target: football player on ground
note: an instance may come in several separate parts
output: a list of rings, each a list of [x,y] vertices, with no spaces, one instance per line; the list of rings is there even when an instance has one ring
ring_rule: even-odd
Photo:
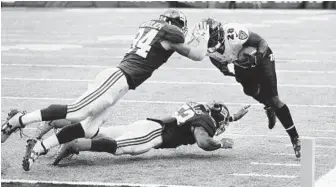
[[[247,113],[249,106],[245,106],[235,114],[231,116],[227,107],[221,102],[214,101],[206,104],[202,104],[193,102],[188,102],[184,104],[175,112],[173,116],[161,119],[156,119],[148,118],[144,120],[137,121],[127,126],[115,126],[101,127],[97,136],[92,139],[77,139],[62,145],[55,157],[53,164],[56,165],[64,158],[72,154],[77,154],[81,151],[105,152],[117,155],[129,154],[134,155],[142,154],[152,149],[175,148],[179,146],[197,143],[200,148],[206,151],[213,151],[222,148],[228,149],[233,147],[233,141],[228,138],[222,138],[219,142],[212,137],[220,134],[225,131],[230,122],[239,120]]]
[[[64,128],[58,133],[42,141],[37,141],[33,149],[28,150],[23,160],[23,166],[24,170],[29,170],[36,159],[42,154],[51,148],[78,138],[85,137],[91,138],[97,133],[99,124],[106,119],[106,112],[122,97],[127,93],[129,89],[135,89],[151,76],[153,72],[166,62],[175,51],[181,55],[196,61],[201,61],[206,54],[209,35],[209,29],[205,22],[200,25],[194,35],[203,44],[198,47],[192,48],[184,43],[187,30],[187,21],[186,17],[182,12],[174,10],[169,10],[163,13],[158,20],[153,20],[147,21],[141,24],[129,51],[126,54],[117,68],[109,68],[99,73],[94,80],[94,86],[77,99],[74,103],[66,105],[53,104],[43,109],[38,110],[25,114],[21,112],[13,113],[3,125],[1,132],[1,143],[5,142],[8,137],[14,132],[34,122],[48,121],[60,119],[66,119],[78,123]]]
[[[272,51],[265,40],[256,33],[250,31],[243,27],[242,25],[234,23],[228,23],[223,25],[218,21],[212,18],[207,18],[202,21],[206,21],[210,28],[210,37],[208,45],[208,55],[212,63],[226,76],[234,76],[237,82],[239,82],[242,86],[245,94],[252,97],[259,102],[263,104],[269,121],[268,125],[269,129],[273,128],[276,122],[276,115],[290,137],[296,157],[299,158],[300,154],[301,144],[298,133],[293,122],[291,114],[287,105],[280,100],[278,94],[276,73],[275,68],[275,59]],[[233,63],[235,73],[230,72],[227,66],[229,63]],[[243,51],[249,47],[256,51]]]

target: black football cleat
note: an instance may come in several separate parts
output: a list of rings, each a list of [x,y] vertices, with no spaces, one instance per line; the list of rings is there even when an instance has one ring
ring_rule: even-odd
[[[274,110],[270,107],[264,107],[268,120],[268,125],[269,129],[273,129],[276,123],[276,116]]]
[[[301,156],[301,142],[299,138],[300,137],[296,137],[292,139],[291,142],[292,142],[294,151],[297,158],[300,158]]]

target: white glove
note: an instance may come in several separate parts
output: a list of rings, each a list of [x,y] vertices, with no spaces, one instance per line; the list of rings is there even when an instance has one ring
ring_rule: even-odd
[[[233,116],[233,121],[236,121],[240,119],[244,116],[246,116],[244,115],[248,112],[248,108],[251,106],[249,105],[244,106],[242,109],[241,109],[235,114]]]
[[[199,41],[201,39],[203,39],[208,40],[209,38],[209,25],[205,22],[200,22],[196,24],[194,28],[192,33],[192,37]]]
[[[221,144],[221,148],[226,149],[232,149],[234,143],[232,139],[228,138],[224,138],[220,140]]]

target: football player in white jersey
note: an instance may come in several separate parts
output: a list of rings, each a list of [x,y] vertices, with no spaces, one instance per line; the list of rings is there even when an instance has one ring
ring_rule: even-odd
[[[101,127],[96,137],[87,139],[81,138],[65,144],[58,150],[53,164],[56,165],[64,158],[72,154],[77,154],[81,151],[86,151],[105,152],[113,154],[117,156],[126,154],[135,155],[142,154],[154,148],[159,149],[175,148],[183,145],[196,144],[202,149],[206,151],[213,151],[222,148],[227,149],[233,147],[233,141],[228,138],[222,138],[218,140],[212,138],[219,135],[225,131],[229,124],[229,122],[236,121],[242,118],[248,111],[249,106],[245,106],[232,116],[223,102],[213,101],[205,104],[193,102],[188,102],[184,104],[170,117],[159,119],[148,118],[145,120],[140,120],[128,125]],[[51,125],[57,127],[70,125],[70,122],[66,120],[52,122]]]
[[[289,110],[286,104],[279,99],[277,87],[277,81],[275,67],[275,58],[267,42],[260,36],[258,34],[246,29],[242,24],[230,23],[224,24],[212,18],[207,18],[203,20],[210,25],[210,38],[208,44],[208,55],[212,63],[226,76],[234,76],[237,82],[239,82],[242,86],[245,94],[252,97],[260,103],[264,104],[269,123],[269,129],[273,128],[276,122],[276,115],[289,135],[293,146],[296,157],[299,158],[300,154],[301,145],[298,133],[296,129]],[[240,54],[243,48],[246,49],[246,47],[254,47],[256,51],[251,54],[248,53]],[[230,62],[234,64],[234,73],[230,72],[227,66]]]

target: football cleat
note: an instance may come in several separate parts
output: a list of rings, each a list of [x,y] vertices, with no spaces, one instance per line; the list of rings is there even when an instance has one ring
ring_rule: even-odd
[[[296,137],[292,139],[291,142],[292,142],[294,151],[297,158],[300,158],[301,156],[301,142],[299,138],[300,137]]]
[[[2,125],[1,132],[1,143],[4,143],[12,133],[17,131],[20,130],[26,126],[23,124],[22,124],[20,117],[27,113],[25,111],[21,112],[20,111],[16,109],[12,109],[8,114],[8,116],[6,122]]]
[[[59,164],[59,162],[65,158],[69,157],[71,158],[74,154],[78,155],[79,154],[79,150],[77,149],[73,146],[75,144],[72,142],[68,142],[70,143],[62,144],[58,150],[54,159],[53,165],[55,166]]]
[[[27,142],[25,156],[23,158],[22,166],[25,171],[29,171],[31,168],[33,164],[38,158],[39,156],[44,155],[48,152],[47,151],[44,147],[43,144],[38,140],[34,139],[31,139],[27,140]],[[43,153],[39,153],[34,150],[34,146],[35,147],[37,143],[39,143],[43,145],[40,145],[44,148],[44,152]]]
[[[266,114],[268,118],[268,125],[269,129],[273,129],[276,123],[276,116],[274,110],[270,107],[264,107]]]

